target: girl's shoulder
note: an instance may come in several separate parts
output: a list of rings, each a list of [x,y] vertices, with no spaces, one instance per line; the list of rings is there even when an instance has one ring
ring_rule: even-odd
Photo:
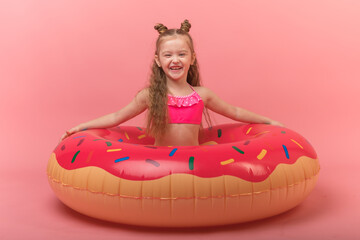
[[[135,97],[135,100],[142,103],[148,104],[149,98],[149,88],[147,87],[145,88],[144,88],[138,91]]]
[[[199,94],[202,99],[206,101],[213,93],[209,88],[202,86],[196,86],[194,87],[193,87],[195,91]]]

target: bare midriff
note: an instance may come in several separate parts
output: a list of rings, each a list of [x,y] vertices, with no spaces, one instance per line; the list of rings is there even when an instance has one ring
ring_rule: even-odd
[[[160,138],[155,140],[155,146],[194,146],[199,145],[199,141],[198,140],[200,125],[196,124],[179,124],[173,123],[175,124],[168,124],[166,132],[163,137]]]

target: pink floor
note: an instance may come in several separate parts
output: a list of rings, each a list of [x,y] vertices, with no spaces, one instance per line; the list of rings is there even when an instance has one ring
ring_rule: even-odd
[[[47,1],[5,0],[0,3],[0,239],[87,239],[300,239],[332,239],[351,240],[360,239],[360,159],[359,155],[360,89],[360,5],[358,1],[313,0],[309,1],[266,0],[240,1],[223,0],[220,6],[214,1],[183,0],[181,5],[166,0],[142,1]],[[77,213],[62,204],[49,187],[46,171],[47,162],[60,137],[65,130],[79,123],[114,111],[128,102],[137,90],[144,86],[151,60],[156,34],[153,29],[154,23],[160,22],[178,25],[186,17],[193,23],[192,31],[205,85],[229,102],[273,118],[282,122],[308,139],[317,151],[321,167],[318,183],[312,193],[302,204],[290,211],[271,218],[249,223],[218,227],[186,229],[147,228],[109,223],[87,217]],[[130,121],[127,125],[139,124],[143,118]],[[217,123],[230,122],[219,117]],[[172,8],[176,7],[177,11],[169,11],[169,3]],[[143,80],[125,81],[130,78]],[[206,9],[207,13],[198,15]]]

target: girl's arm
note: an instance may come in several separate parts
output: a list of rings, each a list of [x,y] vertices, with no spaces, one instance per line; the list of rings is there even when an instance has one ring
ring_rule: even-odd
[[[213,92],[209,89],[203,87],[202,89],[204,97],[206,107],[211,110],[217,113],[227,117],[234,120],[243,122],[248,123],[259,123],[270,124],[274,125],[283,126],[283,124],[261,115],[254,113],[242,108],[231,105],[226,102],[220,98]]]
[[[98,128],[110,128],[118,125],[138,115],[147,109],[147,105],[148,93],[148,89],[144,89],[140,91],[128,105],[118,111],[98,118],[78,125],[74,127],[69,130],[61,137],[60,141],[69,136],[77,132],[85,129]]]

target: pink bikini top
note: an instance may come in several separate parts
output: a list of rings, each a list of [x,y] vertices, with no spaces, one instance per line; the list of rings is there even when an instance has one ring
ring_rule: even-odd
[[[173,96],[168,93],[168,105],[169,123],[174,123],[197,124],[201,124],[204,105],[201,98],[191,85],[193,91],[191,94],[184,96]]]

